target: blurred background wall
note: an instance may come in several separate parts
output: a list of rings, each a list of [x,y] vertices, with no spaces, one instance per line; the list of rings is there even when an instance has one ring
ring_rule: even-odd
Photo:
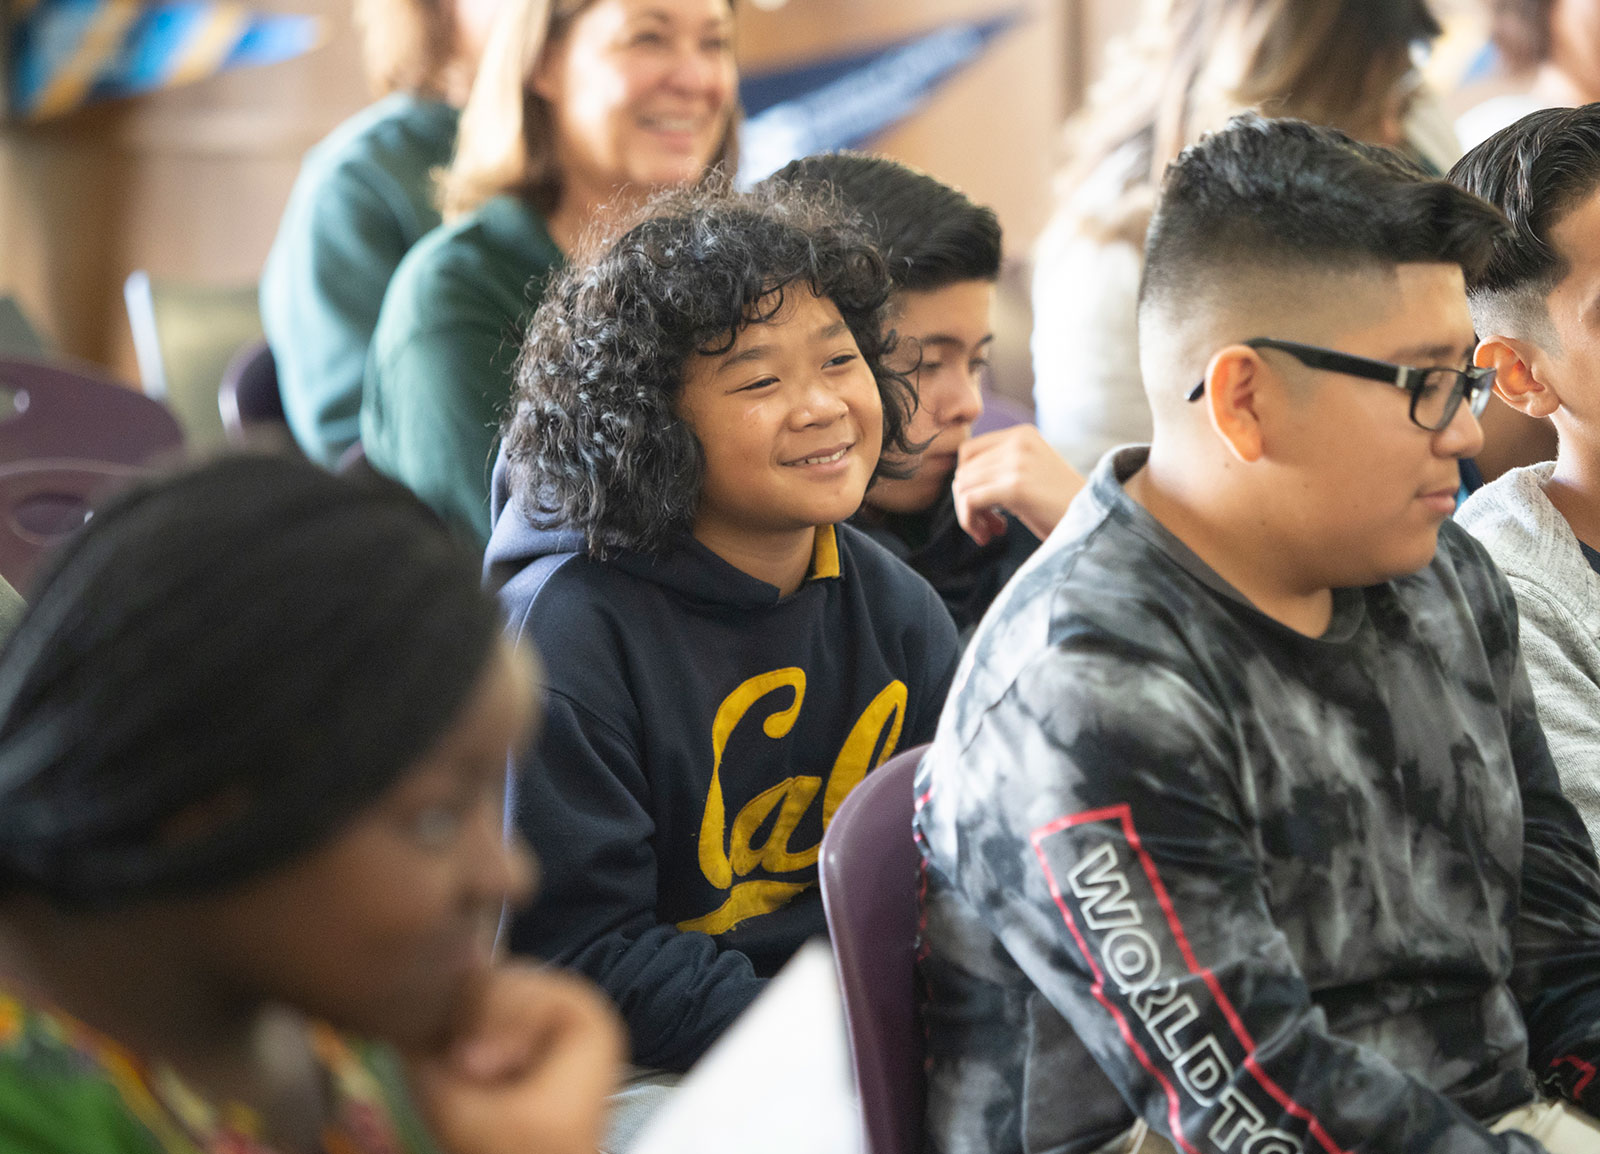
[[[367,101],[347,0],[264,0],[260,7],[322,15],[329,34],[322,47],[297,61],[227,74],[186,87],[82,111],[40,126],[0,128],[0,294],[12,294],[61,351],[104,364],[131,381],[136,375],[120,286],[130,270],[143,267],[156,277],[225,285],[255,281],[304,150]],[[1000,210],[1011,250],[1020,252],[1045,222],[1058,122],[1081,99],[1089,60],[1131,7],[1125,0],[1025,0],[1028,18],[998,39],[985,56],[938,91],[926,108],[882,140],[882,149],[960,185]],[[740,59],[746,69],[777,67],[893,40],[951,19],[989,16],[1015,7],[995,0],[793,0],[775,10],[741,4]]]
[[[258,7],[323,16],[328,35],[320,48],[296,61],[226,74],[186,87],[86,110],[40,126],[0,128],[0,295],[12,294],[61,351],[109,366],[127,380],[137,377],[120,285],[131,270],[141,267],[157,277],[220,285],[254,283],[305,149],[367,101],[347,0],[258,0]],[[925,108],[881,139],[876,147],[958,185],[1000,212],[1010,255],[1023,255],[1047,218],[1061,121],[1083,98],[1107,41],[1137,15],[1135,0],[790,0],[775,9],[747,0],[740,5],[740,60],[747,71],[778,67],[880,44],[959,18],[980,18],[1024,7],[1026,19],[999,37],[984,56],[937,91]],[[1458,9],[1476,0],[1446,0],[1440,8]]]

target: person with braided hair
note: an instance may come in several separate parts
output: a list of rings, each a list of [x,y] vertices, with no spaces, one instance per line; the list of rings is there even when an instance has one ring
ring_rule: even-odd
[[[503,835],[505,753],[527,741],[536,715],[536,676],[529,660],[501,639],[495,603],[479,590],[475,566],[434,514],[396,485],[340,479],[305,461],[237,456],[145,483],[105,506],[52,562],[0,657],[0,1148],[10,1154],[544,1154],[593,1150],[619,1055],[619,1032],[602,1000],[577,980],[495,963],[493,945],[504,905],[529,896],[535,868],[527,848]]]

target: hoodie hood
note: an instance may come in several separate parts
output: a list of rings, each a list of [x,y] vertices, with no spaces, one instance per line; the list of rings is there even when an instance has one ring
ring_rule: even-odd
[[[507,461],[503,445],[497,453],[491,476],[490,501],[491,536],[484,556],[483,579],[486,588],[496,592],[514,575],[539,558],[583,552],[587,549],[585,537],[577,531],[557,528],[541,529],[531,525],[512,499],[507,478]]]

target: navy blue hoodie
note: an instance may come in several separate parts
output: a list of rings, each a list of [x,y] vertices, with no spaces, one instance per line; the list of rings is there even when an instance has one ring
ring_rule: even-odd
[[[962,528],[957,517],[952,490],[947,489],[932,507],[919,513],[875,515],[863,510],[849,521],[902,560],[934,586],[964,638],[970,635],[1003,587],[1037,549],[1041,541],[1017,519],[1006,514],[1006,531],[981,547]]]
[[[517,822],[541,858],[544,882],[539,900],[512,923],[510,947],[580,970],[609,991],[629,1025],[635,1063],[666,1069],[686,1069],[759,992],[765,980],[807,939],[825,931],[815,868],[822,831],[844,794],[893,752],[931,739],[960,654],[953,622],[932,587],[884,549],[848,526],[820,528],[810,577],[791,596],[738,570],[686,535],[663,557],[623,553],[599,563],[585,555],[575,534],[533,530],[514,510],[499,511],[485,563],[504,583],[500,595],[512,637],[532,640],[546,664],[545,724],[536,751],[523,759]]]

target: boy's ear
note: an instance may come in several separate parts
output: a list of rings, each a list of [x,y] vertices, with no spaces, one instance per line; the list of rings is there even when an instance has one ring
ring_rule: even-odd
[[[1219,350],[1212,357],[1206,369],[1204,398],[1212,428],[1236,458],[1245,463],[1255,462],[1264,455],[1264,438],[1258,407],[1265,366],[1257,352],[1245,345],[1231,345]]]
[[[1506,404],[1530,417],[1540,418],[1549,416],[1561,406],[1561,399],[1549,385],[1538,380],[1529,364],[1536,351],[1523,340],[1494,334],[1480,341],[1474,355],[1474,363],[1480,367],[1493,367],[1496,371],[1494,391]]]

